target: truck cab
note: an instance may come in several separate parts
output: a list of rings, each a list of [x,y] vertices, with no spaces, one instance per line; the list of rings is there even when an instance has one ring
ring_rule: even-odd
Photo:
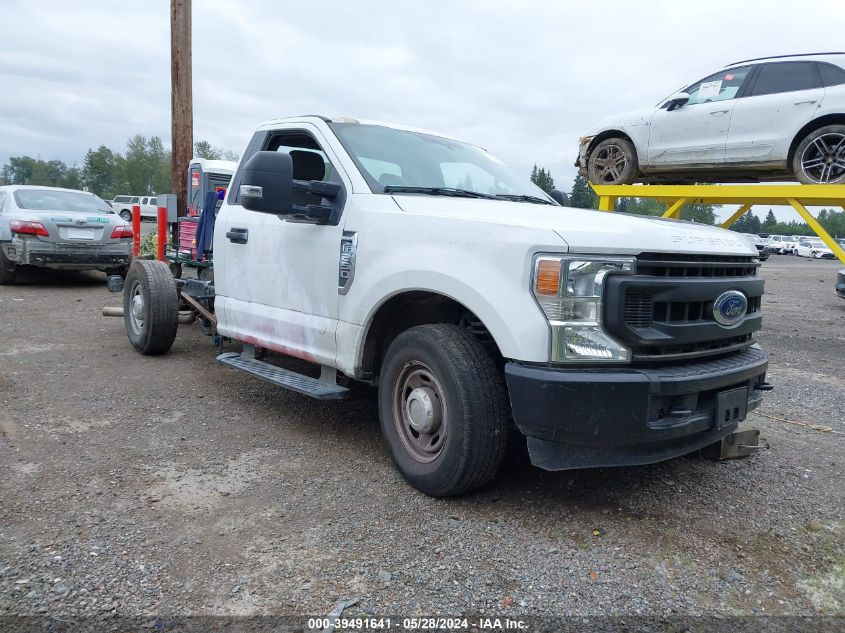
[[[493,479],[508,441],[525,435],[532,463],[549,470],[651,463],[689,453],[722,440],[762,401],[768,357],[754,339],[761,325],[759,262],[755,247],[734,233],[701,224],[561,207],[555,200],[480,147],[441,134],[398,125],[352,119],[309,116],[271,121],[258,127],[241,159],[217,218],[214,235],[215,277],[212,287],[216,334],[243,345],[243,352],[221,353],[220,362],[315,397],[345,398],[351,385],[376,387],[382,432],[394,462],[411,485],[432,496],[460,495]],[[272,355],[298,357],[317,367],[319,376],[291,376],[272,362]]]

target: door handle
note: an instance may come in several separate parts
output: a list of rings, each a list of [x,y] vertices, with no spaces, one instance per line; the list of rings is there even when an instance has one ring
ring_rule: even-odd
[[[795,102],[794,105],[811,104],[815,104],[817,100],[813,99],[811,100],[806,100]]]
[[[722,114],[727,113],[730,111],[727,109],[723,109],[725,110],[718,110],[710,111],[710,113],[711,115],[716,114]]]
[[[226,232],[226,236],[230,242],[240,244],[246,244],[248,240],[248,229],[240,228],[233,228]]]

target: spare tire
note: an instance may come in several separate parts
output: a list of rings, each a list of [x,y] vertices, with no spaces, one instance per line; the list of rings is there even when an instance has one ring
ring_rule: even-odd
[[[156,355],[166,353],[173,344],[178,326],[178,294],[174,278],[165,263],[158,261],[134,259],[125,280],[123,296],[124,320],[126,332],[132,346],[139,352],[146,355]]]

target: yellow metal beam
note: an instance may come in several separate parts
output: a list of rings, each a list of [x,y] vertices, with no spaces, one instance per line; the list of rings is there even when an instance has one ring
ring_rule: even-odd
[[[722,229],[723,228],[727,229],[748,211],[754,205],[750,204],[744,204],[731,216],[720,225]]]
[[[794,198],[791,198],[786,201],[794,208],[841,262],[845,263],[845,252],[839,245],[827,232],[809,212],[804,205]]]
[[[611,198],[630,197],[638,197],[655,199],[670,204],[682,197],[689,198],[691,203],[716,204],[741,204],[751,203],[755,206],[761,204],[786,204],[786,198],[794,199],[807,206],[829,206],[842,207],[845,199],[845,185],[803,185],[799,184],[777,185],[752,185],[591,185],[598,196]]]
[[[665,218],[673,218],[677,219],[680,211],[681,207],[686,204],[689,200],[688,198],[679,198],[672,203],[662,217]]]
[[[617,198],[613,196],[600,196],[598,210],[611,212],[615,211],[615,207]]]

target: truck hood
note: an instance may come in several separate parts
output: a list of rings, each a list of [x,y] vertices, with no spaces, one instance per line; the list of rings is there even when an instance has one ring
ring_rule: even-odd
[[[536,229],[547,229],[561,238],[573,253],[634,254],[649,252],[741,255],[757,256],[756,248],[733,232],[707,225],[675,220],[556,206],[493,200],[419,195],[393,195],[394,200],[403,211],[414,214],[457,219]]]

